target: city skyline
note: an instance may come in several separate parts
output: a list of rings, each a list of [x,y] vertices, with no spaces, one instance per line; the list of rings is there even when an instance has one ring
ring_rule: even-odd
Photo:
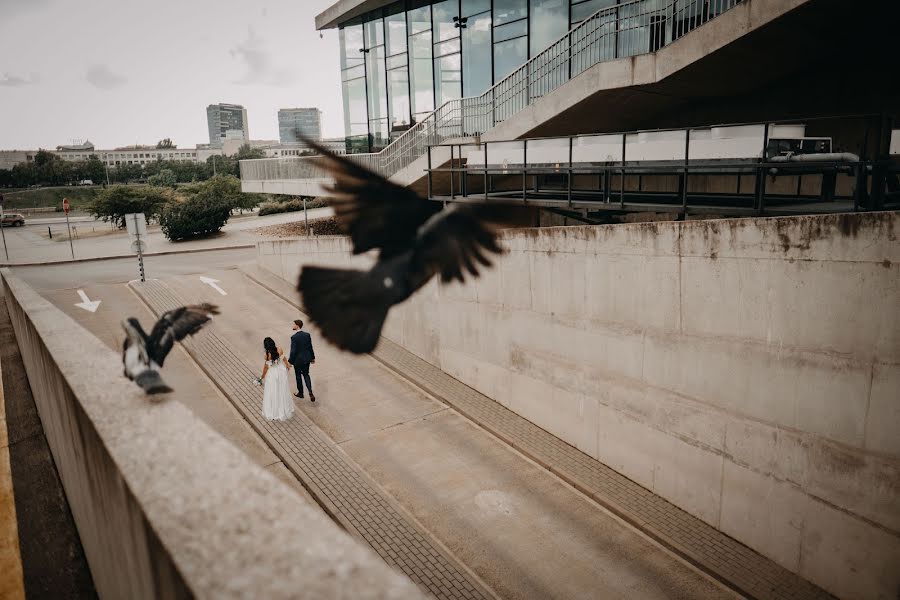
[[[57,0],[37,0],[28,3],[0,0],[0,145],[2,149],[54,148],[74,140],[90,139],[99,149],[141,144],[151,145],[168,136],[181,148],[209,142],[206,109],[209,104],[230,103],[245,106],[253,139],[279,139],[278,110],[290,106],[315,106],[322,109],[323,137],[343,136],[336,31],[315,32],[314,17],[328,6],[328,0],[259,2],[250,9],[236,1],[181,3],[163,0],[152,10],[105,0],[77,6]],[[210,34],[209,15],[215,6],[216,26]],[[318,57],[316,61],[302,60],[311,54]]]

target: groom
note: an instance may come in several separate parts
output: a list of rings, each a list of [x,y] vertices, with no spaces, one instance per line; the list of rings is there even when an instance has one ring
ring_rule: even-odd
[[[316,400],[312,390],[311,380],[309,372],[310,364],[315,362],[315,356],[312,345],[310,334],[302,330],[303,324],[303,320],[294,320],[292,329],[297,333],[292,334],[290,351],[288,362],[294,366],[298,393],[294,395],[300,398],[304,398],[303,389],[303,380],[304,380],[312,402]]]

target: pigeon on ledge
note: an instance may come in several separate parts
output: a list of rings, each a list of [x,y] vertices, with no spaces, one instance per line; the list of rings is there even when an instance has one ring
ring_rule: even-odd
[[[199,331],[214,315],[219,314],[218,306],[206,303],[196,305],[183,306],[164,313],[154,326],[149,336],[145,332],[136,318],[125,319],[122,323],[127,335],[123,345],[123,363],[125,376],[134,381],[148,394],[166,393],[173,391],[161,378],[159,371],[175,342]]]
[[[426,200],[408,188],[402,187],[347,159],[333,154],[312,140],[302,140],[321,155],[320,163],[335,179],[326,192],[339,226],[351,238],[354,255],[378,248],[378,259],[369,271],[305,266],[300,275],[298,286],[306,312],[318,326],[323,337],[342,349],[357,353],[366,353],[374,350],[390,307],[404,301],[437,274],[444,283],[456,280],[464,283],[467,274],[477,278],[481,268],[492,266],[490,256],[504,252],[498,242],[496,226],[509,216],[510,207],[500,207],[477,203],[453,204],[444,210],[440,203]]]

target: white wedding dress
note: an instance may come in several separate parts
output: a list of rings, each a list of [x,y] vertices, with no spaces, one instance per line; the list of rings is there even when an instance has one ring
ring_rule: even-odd
[[[274,361],[267,361],[268,369],[264,381],[264,394],[262,410],[264,417],[269,420],[286,420],[292,417],[295,408],[289,385],[288,370],[281,357]]]

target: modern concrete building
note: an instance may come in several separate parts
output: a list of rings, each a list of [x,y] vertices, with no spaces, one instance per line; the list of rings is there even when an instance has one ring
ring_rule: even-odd
[[[300,141],[298,134],[310,139],[321,140],[321,111],[317,108],[285,108],[278,111],[278,121],[280,141],[283,144],[294,144]]]
[[[240,105],[219,103],[207,106],[207,116],[210,146],[220,147],[225,139],[241,139],[245,141],[250,140],[246,108]]]

